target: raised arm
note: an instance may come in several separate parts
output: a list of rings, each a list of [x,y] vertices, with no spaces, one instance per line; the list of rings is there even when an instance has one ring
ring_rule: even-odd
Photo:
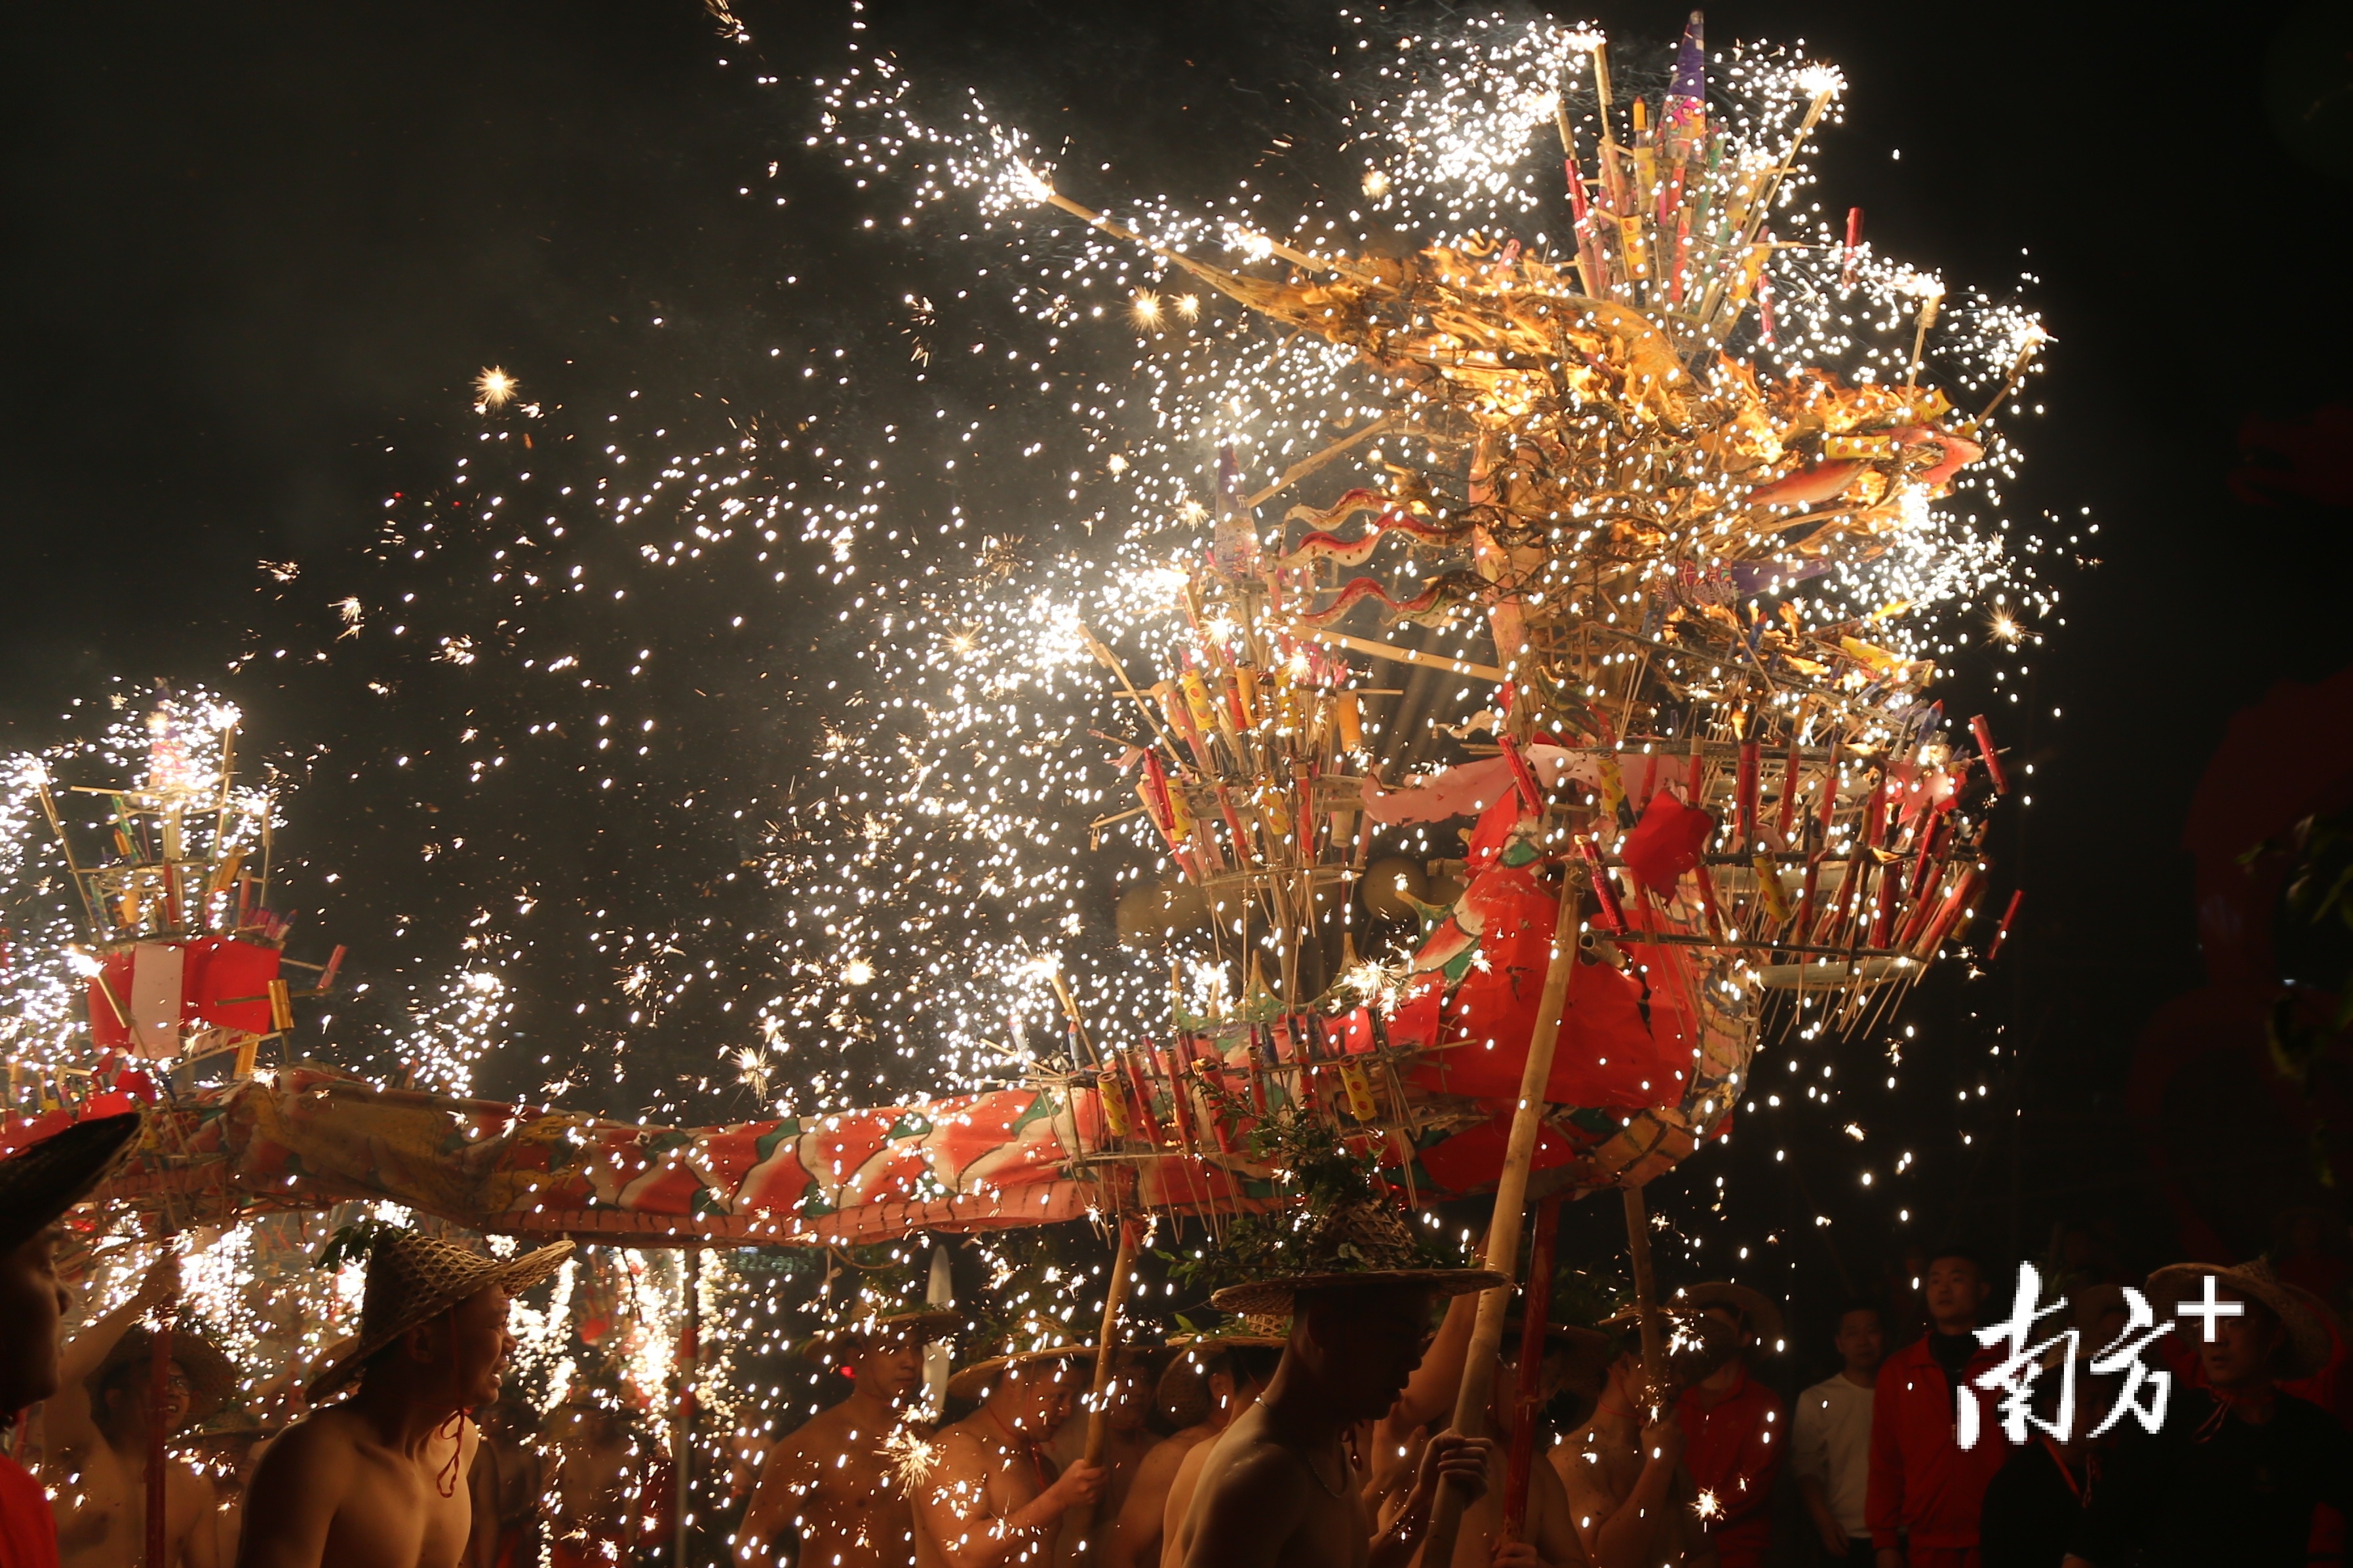
[[[322,1568],[331,1523],[350,1483],[355,1458],[343,1435],[313,1420],[295,1426],[271,1445],[256,1472],[244,1510],[236,1568]]]
[[[1643,1427],[1641,1439],[1644,1466],[1625,1500],[1597,1523],[1585,1545],[1595,1568],[1647,1568],[1662,1560],[1663,1532],[1679,1523],[1672,1518],[1670,1496],[1684,1447],[1684,1436],[1671,1414]]]
[[[148,1269],[131,1296],[113,1310],[89,1322],[62,1348],[58,1393],[44,1405],[45,1443],[50,1455],[84,1451],[101,1439],[89,1399],[86,1383],[137,1321],[179,1292],[179,1261],[177,1253],[167,1250]]]
[[[1489,1461],[1495,1447],[1492,1440],[1443,1432],[1431,1436],[1420,1454],[1412,1487],[1388,1525],[1372,1541],[1367,1568],[1406,1568],[1421,1551],[1438,1490],[1448,1479],[1453,1480],[1470,1503],[1486,1491]]]
[[[1426,1426],[1435,1430],[1451,1422],[1466,1364],[1479,1297],[1475,1292],[1453,1296],[1437,1333],[1410,1378],[1389,1425],[1400,1435]]]
[[[162,1303],[178,1296],[180,1281],[178,1253],[168,1249],[151,1265],[130,1297],[115,1309],[90,1322],[66,1344],[60,1361],[61,1383],[75,1386],[89,1378],[134,1323]]]
[[[1199,1518],[1182,1568],[1270,1568],[1285,1559],[1287,1548],[1304,1522],[1307,1481],[1298,1474],[1298,1462],[1279,1448],[1265,1445],[1237,1459],[1216,1477],[1213,1489],[1206,1498],[1196,1496]],[[1328,1552],[1334,1561],[1345,1561],[1350,1553],[1345,1542],[1319,1543],[1318,1553]]]
[[[1044,1542],[1047,1530],[1071,1507],[1092,1500],[1100,1492],[1105,1475],[1104,1467],[1075,1464],[1030,1501],[1003,1518],[994,1513],[988,1488],[992,1460],[977,1441],[966,1434],[952,1430],[942,1436],[942,1453],[929,1492],[914,1501],[918,1518],[949,1568],[997,1568],[1023,1539]]]

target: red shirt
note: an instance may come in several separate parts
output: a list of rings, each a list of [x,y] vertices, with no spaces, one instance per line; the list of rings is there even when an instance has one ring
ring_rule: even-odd
[[[1759,1563],[1771,1537],[1770,1497],[1788,1442],[1787,1422],[1778,1397],[1739,1368],[1729,1389],[1709,1404],[1710,1391],[1696,1386],[1683,1392],[1674,1415],[1686,1438],[1684,1462],[1697,1488],[1713,1494],[1720,1511],[1707,1525],[1707,1533],[1725,1568]]]
[[[1956,1393],[1924,1337],[1888,1359],[1881,1369],[1874,1394],[1867,1515],[1874,1548],[1895,1548],[1903,1530],[1915,1548],[1968,1549],[1978,1546],[1979,1511],[1986,1489],[2010,1453],[1991,1394],[1972,1388],[1979,1410],[1979,1432],[1974,1447],[1964,1451],[1955,1440]],[[1963,1372],[1965,1384],[2000,1362],[1998,1348],[1979,1345]]]
[[[0,1455],[0,1568],[58,1568],[55,1519],[47,1495],[40,1484],[12,1459]]]

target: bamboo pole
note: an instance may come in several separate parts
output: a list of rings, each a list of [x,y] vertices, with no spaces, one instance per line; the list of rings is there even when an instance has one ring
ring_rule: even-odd
[[[1516,1275],[1527,1182],[1545,1108],[1545,1094],[1576,963],[1578,899],[1575,879],[1565,873],[1545,986],[1525,1062],[1486,1241],[1485,1266],[1508,1277]],[[1452,1430],[1468,1437],[1485,1431],[1496,1361],[1512,1290],[1508,1283],[1482,1294],[1452,1421]],[[1451,1480],[1442,1484],[1433,1503],[1428,1542],[1420,1561],[1440,1565],[1451,1563],[1467,1498]]]
[[[1540,1201],[1533,1247],[1523,1295],[1524,1321],[1514,1410],[1514,1421],[1507,1465],[1504,1508],[1504,1532],[1506,1539],[1517,1539],[1523,1534],[1535,1453],[1536,1416],[1540,1405],[1548,1312],[1563,1197],[1556,1194]]]
[[[1251,511],[1366,440],[1406,426],[1404,416],[1393,412],[1380,416],[1360,429],[1293,465],[1272,484],[1241,500],[1241,507]]]
[[[1140,1242],[1141,1222],[1124,1218],[1106,1293],[1092,1377],[1093,1398],[1089,1416],[1083,1463],[1099,1464],[1108,1441],[1108,1394],[1117,1362],[1116,1352],[1124,1304],[1132,1284],[1134,1258]]]
[[[158,1308],[150,1342],[150,1381],[144,1485],[144,1568],[171,1568],[166,1516],[167,1447],[170,1436],[165,1407],[173,1347],[173,1321],[176,1307],[176,1294]]]
[[[682,1565],[689,1561],[691,1532],[690,1494],[692,1459],[692,1432],[696,1411],[701,1327],[700,1297],[701,1249],[691,1246],[681,1248],[684,1314],[676,1353],[678,1385],[671,1436],[672,1456],[674,1552],[672,1563]]]
[[[1633,1272],[1647,1403],[1655,1410],[1662,1399],[1664,1359],[1653,1269],[1648,1237],[1648,1223],[1641,1184],[1630,1184],[1621,1190]]]
[[[1507,672],[1500,668],[1451,658],[1285,620],[1282,628],[1295,637],[1314,641],[1398,663],[1439,668],[1458,674],[1497,683],[1509,679]]]

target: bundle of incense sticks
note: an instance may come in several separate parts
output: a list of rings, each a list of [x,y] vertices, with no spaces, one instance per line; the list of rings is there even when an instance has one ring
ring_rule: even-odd
[[[1760,239],[1781,188],[1840,86],[1825,74],[1788,142],[1771,159],[1736,152],[1725,128],[1707,117],[1704,24],[1694,12],[1679,44],[1673,79],[1653,114],[1650,101],[1636,96],[1625,108],[1630,142],[1620,142],[1606,42],[1594,38],[1589,47],[1599,124],[1591,175],[1581,165],[1575,131],[1564,111],[1558,117],[1575,241],[1575,267],[1588,294],[1682,318],[1720,342],[1763,287],[1771,242]],[[1860,209],[1850,217],[1849,255],[1859,241]]]

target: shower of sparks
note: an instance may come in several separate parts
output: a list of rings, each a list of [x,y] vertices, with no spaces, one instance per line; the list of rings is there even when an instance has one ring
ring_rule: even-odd
[[[1035,322],[1036,342],[1007,353],[1069,407],[1071,433],[1058,440],[1030,417],[957,431],[949,467],[997,440],[1027,457],[1050,444],[1071,453],[1069,483],[1056,495],[1089,533],[1017,567],[980,564],[965,594],[887,629],[874,651],[887,721],[866,731],[845,721],[828,754],[915,831],[932,887],[1018,900],[1026,929],[941,962],[902,931],[971,928],[886,859],[855,860],[872,881],[851,924],[826,915],[825,935],[873,959],[876,1027],[886,998],[929,1001],[950,1062],[978,1079],[1058,1057],[1063,1026],[1021,983],[1024,943],[1061,952],[1068,985],[1097,1028],[1132,1037],[1166,1026],[1172,956],[1181,1011],[1244,991],[1240,958],[1198,916],[1155,914],[1124,951],[1068,940],[1101,918],[1103,870],[1127,908],[1179,910],[1171,860],[1146,812],[1121,815],[1085,737],[1149,733],[1153,720],[1107,684],[1083,650],[1099,641],[1141,682],[1191,658],[1168,581],[1198,557],[1221,446],[1237,453],[1241,490],[1276,489],[1290,466],[1391,413],[1388,391],[1350,344],[1266,324],[1226,300],[1169,295],[1187,257],[1240,270],[1284,265],[1350,278],[1345,258],[1394,252],[1397,236],[1505,274],[1515,254],[1564,268],[1574,245],[1560,188],[1559,127],[1589,156],[1596,138],[1593,29],[1474,16],[1437,33],[1382,41],[1351,74],[1339,142],[1357,163],[1342,201],[1322,195],[1282,209],[1280,183],[1259,178],[1209,205],[1086,189],[1077,151],[1048,161],[1036,136],[966,90],[934,118],[932,94],[878,53],[823,87],[828,115],[812,142],[878,191],[904,193],[904,228],[954,227],[975,256],[970,288],[934,289],[936,300],[999,289]],[[1730,214],[1766,189],[1753,273],[1736,287],[1727,345],[1767,386],[1825,372],[1864,390],[1910,385],[1917,351],[1957,404],[2012,391],[2042,332],[2031,313],[2006,300],[1948,283],[1836,233],[1817,200],[1807,132],[1839,119],[1837,70],[1773,47],[1745,46],[1716,56],[1708,116],[1723,152],[1686,202]],[[1979,606],[1995,600],[2046,615],[2055,602],[2030,568],[2042,544],[2001,515],[2020,452],[2000,423],[1972,426],[1985,454],[1935,497],[1917,485],[1890,493],[1887,527],[1871,551],[1828,551],[1780,600],[1805,625],[1868,628],[1872,656],[1901,677],[1955,662]],[[1461,483],[1433,439],[1404,432],[1348,449],[1316,479],[1326,495],[1417,467],[1433,487]],[[1386,776],[1439,762],[1438,726],[1466,735],[1482,723],[1474,707],[1405,731],[1368,722],[1365,757]],[[782,888],[819,886],[840,859],[807,858],[826,837],[811,832],[771,872]],[[1438,628],[1433,647],[1477,660],[1468,613]],[[1103,858],[1081,855],[1070,837],[1078,816],[1103,816]],[[1441,851],[1410,830],[1374,844],[1415,861]],[[1098,322],[1116,310],[1137,330],[1128,361]],[[1616,108],[1657,87],[1621,69]],[[839,1000],[808,998],[801,1016],[842,1016]],[[1074,196],[1109,211],[1082,224],[1065,216]],[[1213,618],[1202,635],[1232,643],[1236,625]],[[1360,969],[1347,984],[1388,989]],[[1415,583],[1410,556],[1390,580]]]
[[[709,409],[519,407],[539,437],[487,418],[441,481],[387,498],[364,577],[311,596],[312,646],[255,644],[240,672],[319,664],[366,724],[396,711],[414,740],[375,760],[280,738],[240,808],[285,835],[290,801],[396,780],[418,838],[402,876],[431,894],[318,1026],[317,1053],[439,1092],[569,1097],[674,1121],[823,1113],[1030,1079],[1080,1057],[1062,992],[1099,1038],[1123,1043],[1165,1031],[1171,1013],[1224,1018],[1250,994],[1251,942],[1223,931],[1233,911],[1187,893],[1134,788],[1160,718],[1127,695],[1239,627],[1209,605],[1198,638],[1182,605],[1219,514],[1219,449],[1234,451],[1242,499],[1398,410],[1356,349],[1269,324],[1182,271],[1173,255],[1261,276],[1437,245],[1481,268],[1568,264],[1558,126],[1593,153],[1595,31],[1475,15],[1420,35],[1357,16],[1368,47],[1331,74],[1332,145],[1265,175],[1238,152],[1234,189],[1212,200],[1091,189],[1083,126],[1037,137],[962,92],[944,110],[879,49],[818,87],[824,117],[807,152],[850,173],[930,276],[875,335],[888,353],[812,341],[776,351],[805,404],[720,425]],[[1978,461],[1942,496],[1905,492],[1880,553],[1838,558],[1780,600],[1813,626],[1848,626],[1898,667],[1955,664],[1992,628],[1996,684],[2011,701],[2055,598],[2031,570],[2043,543],[2004,514],[2021,457],[2003,423],[2044,331],[2024,307],[1842,243],[1801,154],[1775,189],[1753,300],[1727,345],[1764,384],[1828,370],[1848,387],[1905,385],[1923,340],[1926,374],[1967,408],[2000,401]],[[111,784],[186,765],[226,704],[120,688],[69,715],[82,739],[0,762],[0,885],[11,902],[0,1045],[36,1079],[89,1059],[74,944],[88,936],[39,813],[39,777]],[[688,1288],[700,1288],[714,1361],[760,1366],[751,1323],[818,1315],[807,1282],[712,1258],[691,1287],[675,1253],[601,1247],[518,1314],[518,1372],[552,1402],[592,1373],[573,1328],[593,1303],[626,1302],[626,1331],[596,1353],[659,1415]],[[289,1367],[351,1330],[358,1282],[290,1266],[323,1232],[283,1215],[231,1229],[189,1258],[195,1310],[255,1365]],[[1718,56],[1709,112],[1726,131],[1715,195],[1763,177],[1810,112],[1836,124],[1841,79],[1790,52],[1749,46]],[[1403,781],[1493,740],[1496,710],[1468,678],[1428,710],[1368,706],[1352,771]],[[1402,482],[1461,488],[1424,428],[1379,428],[1318,471],[1319,496]],[[1415,922],[1352,912],[1343,989],[1385,1013],[1401,994]],[[559,852],[508,850],[557,801],[588,820],[578,854],[623,839],[670,858],[598,861],[594,880]],[[990,1288],[1071,1321],[1082,1292],[1032,1271],[1012,1238],[978,1240]],[[324,925],[345,891],[332,827],[295,813],[310,842],[289,871]],[[1396,688],[1397,668],[1287,647],[1284,690]],[[753,750],[665,774],[658,752],[712,712]],[[1450,835],[1403,828],[1376,835],[1369,855],[1424,870],[1461,855]],[[705,1394],[750,1420],[775,1420],[780,1385],[713,1373]],[[1485,629],[1468,610],[1422,638],[1423,652],[1477,663]],[[90,1307],[127,1294],[144,1247],[124,1236]],[[1057,195],[1098,205],[1155,250],[1043,205]],[[485,416],[516,402],[514,379],[491,366],[473,384]],[[1279,491],[1255,517],[1261,547],[1293,542],[1276,521],[1299,494]],[[254,1303],[253,1279],[307,1280],[283,1310]],[[1386,568],[1390,587],[1419,585],[1431,559],[1409,552]],[[893,1463],[919,1486],[930,1450],[911,1433]],[[1658,86],[1621,68],[1617,106]],[[561,908],[584,940],[547,940]],[[151,712],[183,743],[157,747]]]
[[[913,1427],[898,1427],[885,1436],[882,1447],[901,1488],[911,1498],[918,1496],[927,1485],[939,1457],[939,1447]]]

